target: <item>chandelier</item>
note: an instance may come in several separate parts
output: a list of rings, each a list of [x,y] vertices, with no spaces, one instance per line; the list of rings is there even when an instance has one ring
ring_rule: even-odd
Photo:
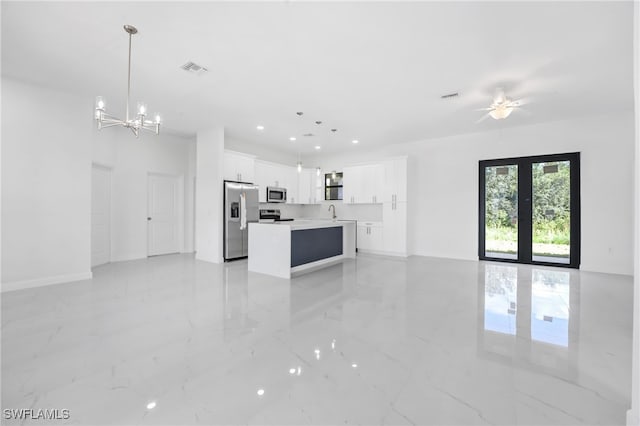
[[[103,97],[99,96],[96,98],[95,109],[95,117],[98,129],[115,126],[121,126],[130,129],[138,138],[139,130],[141,129],[153,132],[157,135],[159,134],[161,120],[159,114],[154,114],[152,120],[148,119],[148,112],[147,105],[143,102],[137,102],[137,110],[135,118],[130,118],[129,113],[129,104],[131,81],[131,37],[139,31],[134,26],[128,25],[124,25],[124,29],[129,35],[128,77],[127,96],[125,119],[123,120],[106,113],[105,109],[106,103]]]

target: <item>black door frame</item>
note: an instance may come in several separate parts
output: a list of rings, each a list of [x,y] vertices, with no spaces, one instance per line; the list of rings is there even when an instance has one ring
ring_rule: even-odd
[[[479,161],[479,233],[478,255],[480,260],[489,260],[494,261],[574,268],[579,268],[580,262],[581,229],[580,220],[580,152],[569,153],[487,160]],[[570,230],[570,260],[569,264],[533,261],[532,256],[532,164],[540,162],[556,162],[558,161],[570,161],[570,213],[571,217]],[[489,257],[485,256],[485,168],[495,166],[504,166],[508,165],[518,165],[518,259],[508,259]]]

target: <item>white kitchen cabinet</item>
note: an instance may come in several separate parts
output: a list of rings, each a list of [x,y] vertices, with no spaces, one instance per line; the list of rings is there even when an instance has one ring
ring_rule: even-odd
[[[360,165],[347,166],[343,168],[343,203],[350,204],[373,204],[383,202],[384,168],[383,164],[366,164]]]
[[[255,156],[231,151],[225,151],[223,162],[224,162],[223,175],[225,180],[237,181],[254,183],[255,179]]]
[[[315,171],[311,169],[303,169],[298,175],[298,190],[299,204],[314,204],[315,192]]]
[[[277,177],[277,169],[275,164],[258,160],[255,163],[255,182],[259,187],[259,202],[266,203],[266,188],[269,186],[278,186]]]
[[[364,252],[381,252],[384,250],[383,231],[383,224],[380,222],[358,222],[357,229],[357,243],[356,245],[358,250]]]
[[[407,256],[407,202],[384,202],[383,207],[383,250],[385,253],[402,256]]]
[[[407,201],[407,157],[399,157],[383,161],[384,173],[384,177],[382,201],[386,203],[387,202],[401,203]]]
[[[259,185],[259,202],[266,202],[266,188],[270,187],[287,188],[287,203],[292,204],[298,204],[300,200],[298,193],[298,177],[297,168],[290,166],[274,163],[257,160],[255,163],[255,183]]]

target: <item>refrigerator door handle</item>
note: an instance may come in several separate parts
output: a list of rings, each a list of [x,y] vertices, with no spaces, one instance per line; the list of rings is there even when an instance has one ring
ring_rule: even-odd
[[[247,225],[247,221],[246,200],[246,193],[243,192],[240,196],[240,229],[242,230],[246,229]]]

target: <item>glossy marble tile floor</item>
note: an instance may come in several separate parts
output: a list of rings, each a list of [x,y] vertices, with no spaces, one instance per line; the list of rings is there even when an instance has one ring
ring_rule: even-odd
[[[401,259],[360,255],[357,259],[289,281],[247,272],[246,260],[218,266],[194,260],[192,255],[173,255],[96,267],[93,280],[6,293],[2,294],[2,408],[69,409],[70,419],[47,422],[2,419],[3,424],[268,424],[276,425],[413,424],[549,424],[623,424],[629,403],[631,366],[632,277],[530,266],[417,257]]]

